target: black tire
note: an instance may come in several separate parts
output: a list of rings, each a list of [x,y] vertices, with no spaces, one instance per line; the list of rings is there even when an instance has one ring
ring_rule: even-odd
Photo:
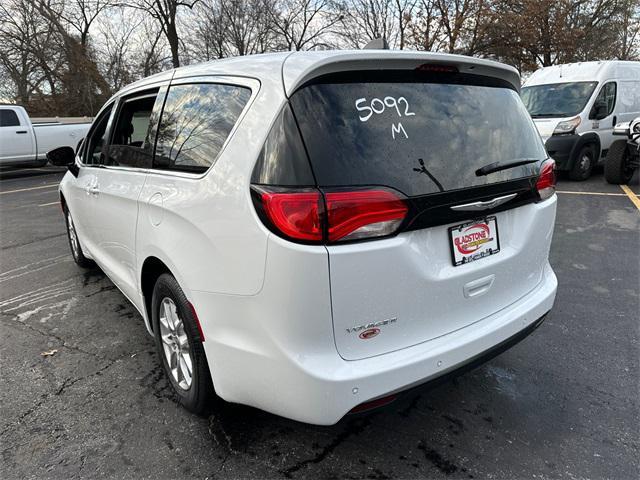
[[[607,182],[611,184],[627,184],[631,179],[635,169],[630,165],[629,158],[630,153],[627,144],[627,140],[619,140],[612,143],[607,155],[604,171],[604,175]]]
[[[151,306],[153,327],[156,346],[159,355],[166,375],[180,403],[188,410],[199,415],[206,414],[213,403],[215,396],[209,369],[196,320],[186,297],[175,278],[167,273],[160,276],[156,282],[153,292]],[[173,341],[174,349],[169,346],[170,339],[165,343],[162,338],[160,322],[165,299],[170,299],[183,327]],[[182,371],[177,364],[174,373],[169,365],[168,356],[178,358],[185,353],[185,349],[178,340],[182,332],[187,335],[186,341],[182,345],[187,345],[192,367],[191,372],[191,382],[187,385]],[[165,353],[166,348],[173,353]]]
[[[596,162],[595,155],[595,148],[591,145],[586,145],[581,147],[577,154],[572,168],[569,172],[569,179],[576,181],[583,181],[589,178]]]
[[[67,208],[64,209],[65,220],[67,231],[67,235],[72,256],[77,265],[83,268],[90,268],[95,265],[93,261],[84,256],[75,227],[71,214]]]

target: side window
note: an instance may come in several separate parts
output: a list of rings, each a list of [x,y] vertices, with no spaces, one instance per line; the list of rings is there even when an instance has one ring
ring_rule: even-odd
[[[0,127],[10,127],[19,126],[20,122],[16,113],[16,112],[10,109],[0,109]]]
[[[86,165],[98,165],[104,163],[103,153],[103,149],[106,143],[106,129],[113,105],[112,105],[103,111],[99,118],[95,121],[83,144],[84,151],[83,154],[83,163]]]
[[[594,103],[594,106],[590,115],[590,118],[596,118],[597,114],[596,110],[599,105],[606,105],[606,115],[602,114],[599,117],[604,118],[612,113],[614,109],[616,101],[616,90],[617,90],[615,82],[609,82],[604,85],[600,91]]]
[[[152,163],[153,143],[153,129],[150,128],[152,113],[158,97],[158,91],[150,92],[125,99],[121,103],[114,126],[108,153],[107,165],[136,167],[141,168],[150,168]],[[160,105],[155,108],[161,108],[161,100],[159,100]]]
[[[195,173],[202,173],[215,163],[216,158],[250,97],[251,93],[250,88],[220,84],[189,84],[172,86],[169,90],[158,129],[154,164],[154,168]]]

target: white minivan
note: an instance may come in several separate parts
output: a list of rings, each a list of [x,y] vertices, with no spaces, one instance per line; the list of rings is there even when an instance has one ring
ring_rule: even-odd
[[[247,56],[185,67],[157,75],[124,88],[103,106],[77,156],[67,147],[49,153],[52,163],[70,167],[59,188],[73,258],[84,267],[93,259],[140,312],[156,342],[166,373],[182,404],[195,413],[205,411],[214,395],[308,423],[333,424],[350,411],[382,403],[399,391],[460,371],[498,354],[537,328],[553,305],[558,283],[548,261],[556,210],[554,166],[519,96],[520,80],[516,70],[500,63],[460,56],[410,52],[360,51],[352,52],[302,52]]]
[[[613,128],[617,123],[630,121],[640,115],[640,62],[626,61],[594,61],[552,66],[539,69],[528,78],[522,89],[522,99],[532,117],[550,156],[555,159],[557,170],[567,171],[572,180],[584,180],[589,177],[594,166],[604,163],[609,149],[614,140]]]

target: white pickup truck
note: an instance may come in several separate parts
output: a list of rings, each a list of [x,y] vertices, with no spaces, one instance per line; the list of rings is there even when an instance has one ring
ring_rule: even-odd
[[[91,125],[90,121],[81,123],[69,123],[53,122],[32,124],[27,112],[23,107],[14,105],[0,105],[0,166],[11,166],[34,165],[42,166],[47,163],[46,154],[50,150],[64,146],[69,146],[75,149],[80,141],[84,138]]]

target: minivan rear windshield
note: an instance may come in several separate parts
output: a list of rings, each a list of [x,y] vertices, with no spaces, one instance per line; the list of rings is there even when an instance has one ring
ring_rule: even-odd
[[[291,104],[300,128],[318,184],[324,187],[379,185],[395,188],[408,196],[416,196],[501,182],[535,175],[546,153],[535,127],[515,90],[507,83],[491,78],[464,74],[384,71],[380,72],[354,72],[328,75],[303,87],[292,95]],[[535,160],[530,163],[484,175],[477,175],[476,170],[493,163],[511,163],[519,160]]]
[[[572,82],[568,83],[561,83],[531,86],[523,88],[521,94],[522,99],[525,106],[533,118],[556,117],[563,117],[574,116],[581,112],[595,89],[597,82]]]

